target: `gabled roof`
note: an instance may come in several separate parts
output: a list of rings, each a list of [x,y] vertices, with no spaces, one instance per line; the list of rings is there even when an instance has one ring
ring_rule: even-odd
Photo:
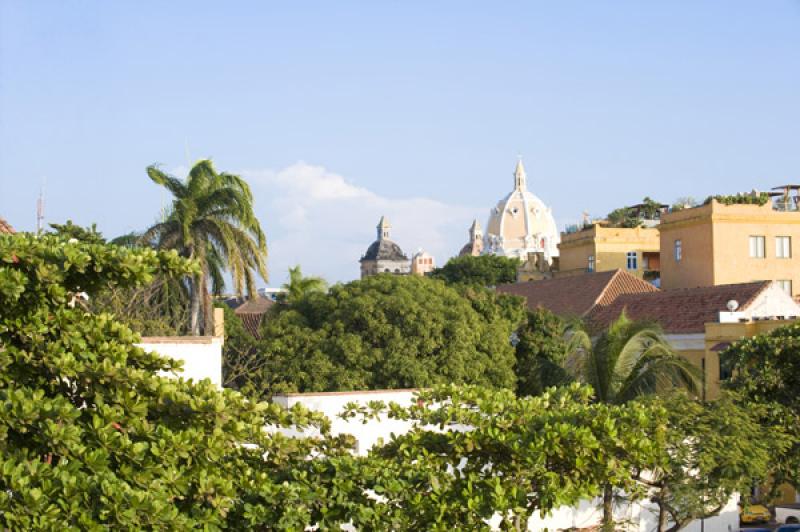
[[[6,233],[7,234],[13,234],[17,232],[14,229],[4,218],[0,217],[0,234]]]
[[[526,297],[528,309],[545,308],[558,315],[565,317],[583,317],[599,305],[607,305],[623,294],[638,294],[658,292],[657,287],[622,270],[604,271],[565,277],[559,277],[538,281],[500,285],[496,291]]]
[[[241,320],[245,329],[256,338],[260,338],[259,330],[264,317],[268,311],[275,303],[272,299],[259,295],[252,298],[235,308],[234,312]]]
[[[676,334],[701,333],[705,332],[705,323],[719,322],[719,313],[727,311],[727,303],[735,299],[739,304],[738,311],[746,311],[762,292],[770,286],[770,280],[757,282],[656,291],[651,293],[625,294],[620,295],[607,305],[596,307],[587,317],[592,329],[598,330],[606,327],[624,311],[628,317],[634,320],[652,321],[660,324],[666,333]]]

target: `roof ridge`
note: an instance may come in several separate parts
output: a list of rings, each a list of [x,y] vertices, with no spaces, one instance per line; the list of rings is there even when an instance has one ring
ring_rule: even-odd
[[[744,309],[754,302],[763,292],[773,284],[773,281],[768,280],[760,281],[761,286],[756,290],[746,302],[740,304],[740,308]],[[751,284],[749,283],[740,283],[743,284]]]
[[[613,274],[593,302],[591,307],[582,315],[585,316],[592,312],[598,305],[607,292],[610,286],[615,280],[621,272],[621,269],[615,269]]]

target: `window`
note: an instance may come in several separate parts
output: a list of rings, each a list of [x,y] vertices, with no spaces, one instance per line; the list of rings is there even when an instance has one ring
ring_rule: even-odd
[[[776,258],[791,258],[792,255],[791,250],[791,236],[775,236]]]
[[[637,254],[635,251],[627,252],[627,270],[636,270],[638,267],[638,263]]]
[[[781,289],[787,294],[792,297],[792,281],[790,280],[777,280],[776,282]]]
[[[674,241],[674,257],[676,262],[678,262],[682,260],[682,240],[678,239]]]
[[[593,255],[589,255],[588,258],[588,262],[587,271],[590,272],[594,272],[595,270],[595,256]]]
[[[749,254],[751,258],[765,258],[765,236],[749,236]]]

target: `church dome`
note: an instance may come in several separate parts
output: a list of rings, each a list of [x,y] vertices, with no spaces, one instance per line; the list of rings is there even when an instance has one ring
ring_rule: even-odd
[[[500,201],[490,214],[485,240],[485,252],[501,255],[525,258],[529,252],[543,252],[548,260],[558,255],[558,244],[560,239],[556,223],[550,208],[546,206],[542,200],[527,190],[527,177],[521,160],[519,160],[514,173],[515,187],[513,191]]]
[[[394,261],[407,260],[408,258],[403,252],[399,245],[392,241],[387,239],[381,239],[373,242],[369,247],[361,260],[389,260]]]

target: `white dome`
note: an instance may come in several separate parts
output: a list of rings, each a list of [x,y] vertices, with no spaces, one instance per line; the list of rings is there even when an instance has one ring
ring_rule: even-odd
[[[484,253],[526,258],[529,252],[543,252],[548,260],[558,255],[559,232],[550,208],[545,205],[540,199],[527,190],[525,169],[519,160],[514,174],[515,180],[515,189],[497,204],[491,211],[486,231]]]

